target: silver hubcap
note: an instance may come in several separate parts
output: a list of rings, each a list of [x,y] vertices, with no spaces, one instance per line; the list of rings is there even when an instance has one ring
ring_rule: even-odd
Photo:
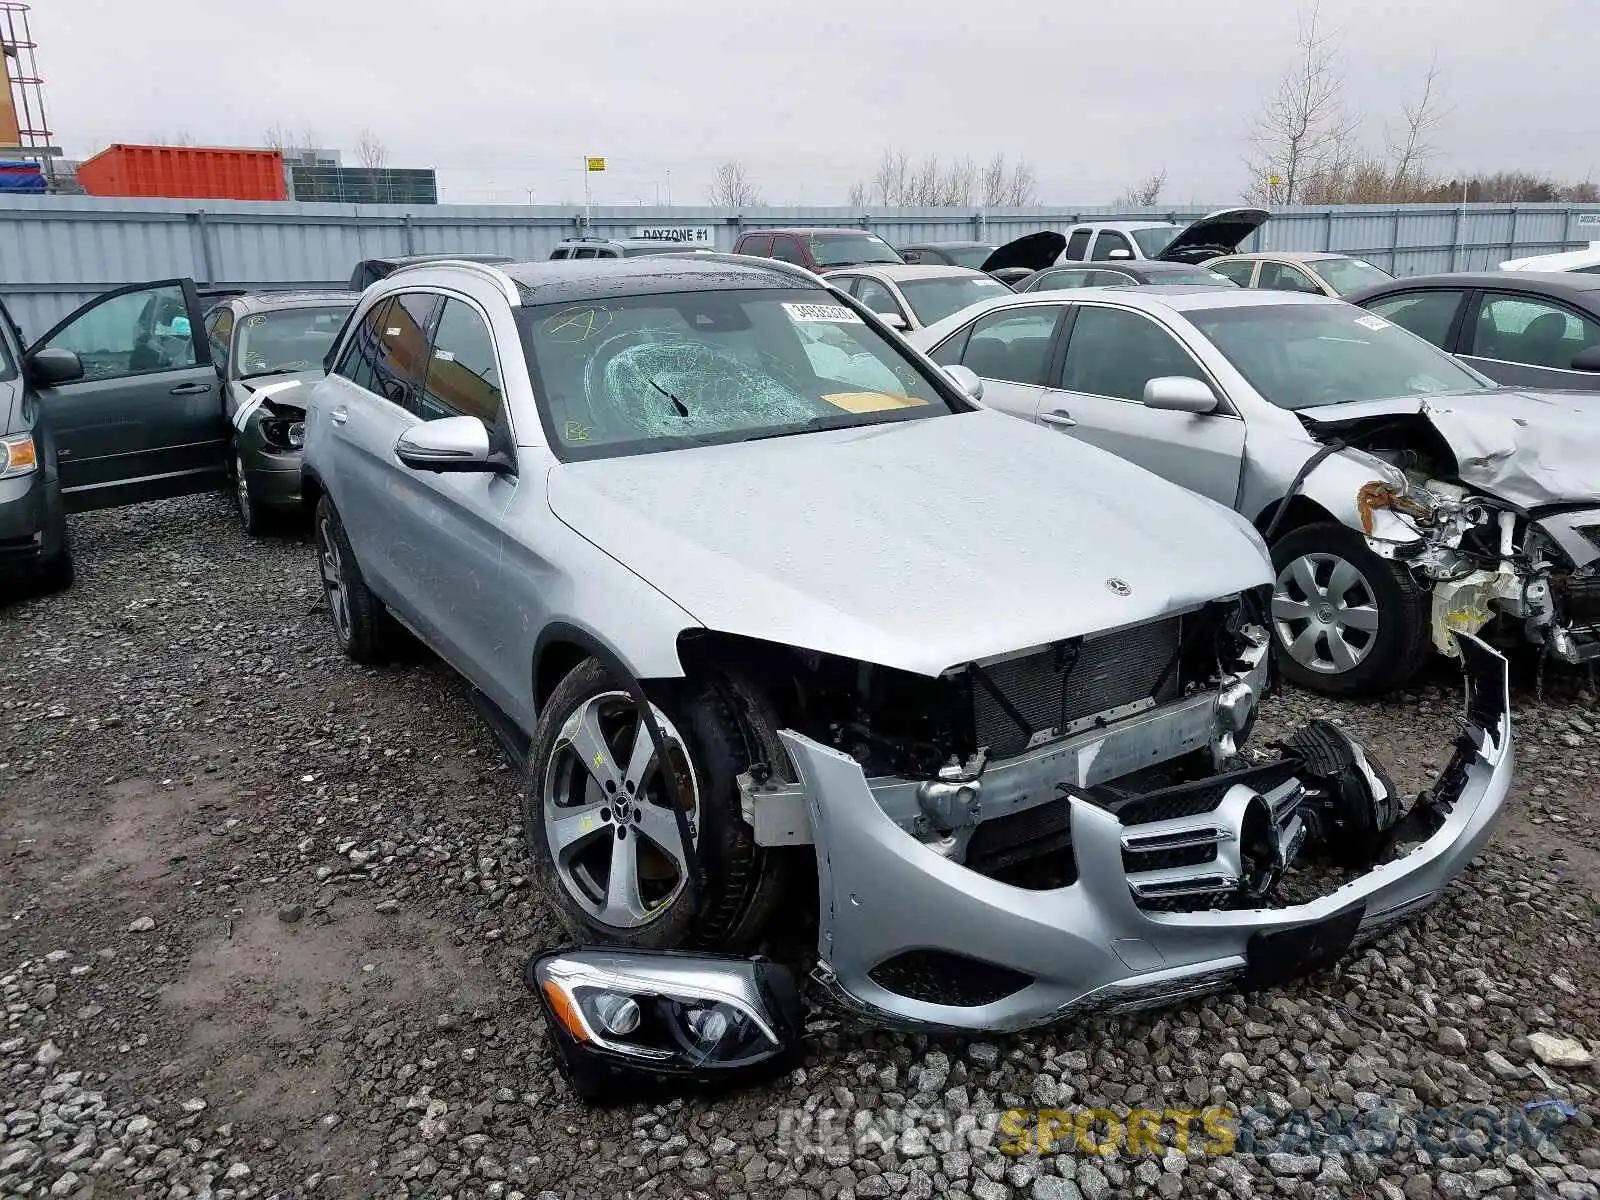
[[[237,499],[242,517],[248,522],[250,515],[252,502],[247,483],[242,457],[236,457],[235,467]]]
[[[651,740],[628,693],[614,690],[585,701],[562,725],[544,777],[542,803],[547,845],[563,888],[590,917],[613,929],[632,929],[648,924],[666,910],[682,891],[688,876],[668,787]],[[691,833],[698,844],[699,784],[678,731],[657,707],[651,709],[669,745],[669,766],[688,789],[693,807],[688,815]]]
[[[1272,614],[1277,637],[1288,655],[1307,669],[1328,675],[1351,671],[1365,659],[1375,644],[1380,620],[1376,598],[1367,579],[1356,566],[1334,553],[1312,553],[1294,559],[1278,574],[1272,602]]]
[[[341,641],[348,641],[350,630],[348,595],[342,569],[342,558],[329,516],[325,516],[318,522],[318,540],[320,544],[320,566],[323,585],[335,629]]]

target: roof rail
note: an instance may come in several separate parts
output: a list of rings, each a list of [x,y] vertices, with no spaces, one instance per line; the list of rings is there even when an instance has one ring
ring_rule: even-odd
[[[462,259],[438,259],[428,261],[405,264],[396,268],[386,277],[391,279],[400,274],[445,267],[469,271],[482,277],[496,286],[512,307],[520,306],[521,295],[517,285],[507,274],[491,264]]]
[[[696,250],[692,251],[672,252],[661,255],[667,257],[675,253],[691,254],[698,261],[715,261],[748,266],[759,265],[780,273],[791,275],[808,284],[829,287],[825,279],[804,267],[777,259],[762,256],[737,254],[714,251]]]

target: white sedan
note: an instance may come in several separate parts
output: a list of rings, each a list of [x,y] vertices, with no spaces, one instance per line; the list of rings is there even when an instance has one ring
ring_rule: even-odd
[[[829,283],[848,292],[895,328],[906,332],[933,324],[973,304],[1010,295],[1009,287],[983,272],[960,266],[891,264],[853,267],[823,272]]]

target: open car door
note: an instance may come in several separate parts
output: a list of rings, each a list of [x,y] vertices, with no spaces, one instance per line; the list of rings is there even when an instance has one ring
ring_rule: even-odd
[[[54,451],[67,511],[101,508],[208,490],[224,485],[228,429],[223,413],[222,382],[212,361],[202,322],[203,306],[192,279],[172,279],[129,285],[97,296],[61,321],[28,350],[30,356],[47,349],[74,353],[83,369],[80,379],[41,385],[37,390]]]

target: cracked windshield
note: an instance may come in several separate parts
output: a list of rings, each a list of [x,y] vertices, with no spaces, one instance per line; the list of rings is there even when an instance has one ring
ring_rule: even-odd
[[[812,289],[692,291],[533,309],[522,318],[525,341],[543,404],[542,414],[558,452],[566,458],[600,457],[932,416],[951,411],[933,383],[851,309]]]

